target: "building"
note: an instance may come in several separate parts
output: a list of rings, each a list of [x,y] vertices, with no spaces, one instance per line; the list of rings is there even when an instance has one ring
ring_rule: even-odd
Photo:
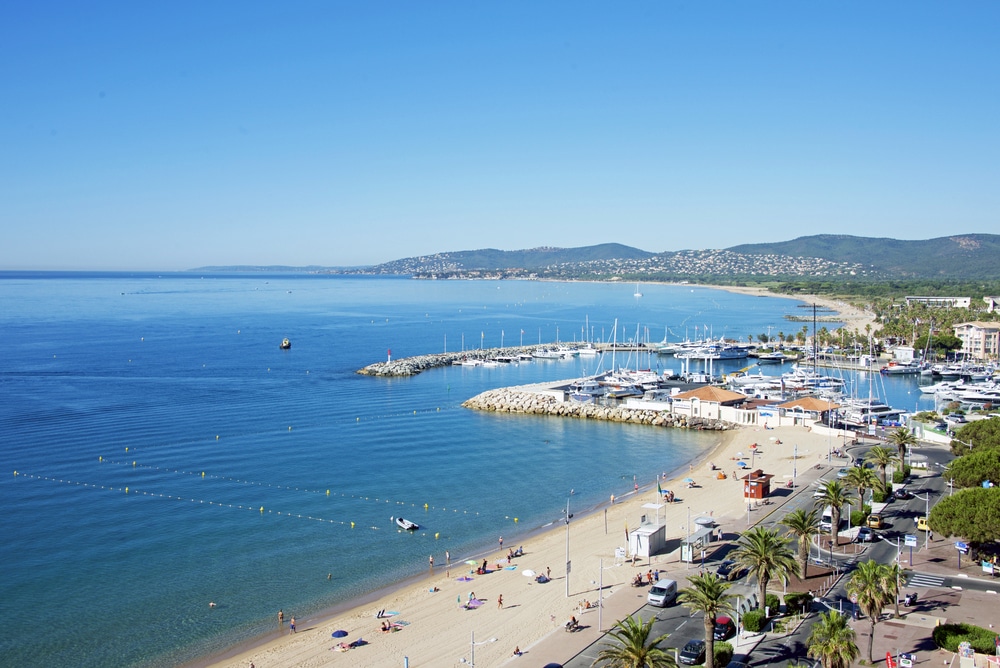
[[[1000,309],[1000,297],[996,296],[987,296],[982,299],[988,305],[986,309],[988,313],[992,313]]]
[[[971,304],[971,297],[937,297],[915,296],[906,296],[905,299],[908,306],[915,303],[923,304],[929,307],[938,308],[969,308]]]
[[[997,361],[1000,350],[1000,322],[967,322],[954,325],[954,335],[962,341],[962,347],[961,351],[967,359],[986,360]]]
[[[722,414],[722,408],[739,406],[747,401],[748,396],[713,386],[704,386],[693,390],[673,395],[673,410],[674,414],[711,419],[725,419]]]

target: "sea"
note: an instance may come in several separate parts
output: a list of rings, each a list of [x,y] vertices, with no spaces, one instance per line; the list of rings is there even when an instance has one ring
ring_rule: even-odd
[[[549,342],[678,340],[712,335],[745,340],[762,332],[800,331],[801,301],[680,285],[635,284],[521,281],[425,281],[406,278],[293,274],[0,272],[0,455],[6,471],[0,484],[0,610],[6,630],[0,639],[0,666],[195,666],[236,647],[274,637],[278,609],[302,624],[427,572],[429,555],[439,564],[482,558],[499,544],[515,547],[552,523],[597,509],[611,496],[654,485],[658,474],[678,471],[719,442],[719,434],[547,417],[486,414],[464,409],[461,402],[490,388],[581,377],[612,368],[608,356],[526,362],[495,367],[444,367],[401,379],[357,375],[357,369],[385,358]],[[916,379],[893,377],[882,390],[893,406],[924,410]],[[652,356],[644,367],[680,370],[674,358]],[[401,532],[392,519],[402,516],[422,525],[416,532]],[[715,367],[715,372],[737,370],[753,360],[734,360]]]

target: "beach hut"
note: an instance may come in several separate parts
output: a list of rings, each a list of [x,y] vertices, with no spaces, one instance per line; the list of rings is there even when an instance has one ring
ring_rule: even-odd
[[[770,486],[773,475],[764,473],[760,468],[749,473],[741,478],[743,482],[743,493],[746,500],[761,500],[768,496],[770,492]]]

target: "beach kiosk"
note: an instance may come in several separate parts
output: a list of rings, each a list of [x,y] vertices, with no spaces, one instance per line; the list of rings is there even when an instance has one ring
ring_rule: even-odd
[[[749,473],[741,478],[743,482],[743,491],[745,500],[761,500],[768,496],[770,492],[770,485],[773,475],[764,473],[760,468]]]
[[[648,522],[647,517],[643,514],[641,525],[637,528],[630,531],[628,536],[629,544],[629,553],[638,557],[649,557],[666,549],[666,526],[660,524],[658,518],[655,523]],[[648,504],[649,507],[660,507],[654,504]]]

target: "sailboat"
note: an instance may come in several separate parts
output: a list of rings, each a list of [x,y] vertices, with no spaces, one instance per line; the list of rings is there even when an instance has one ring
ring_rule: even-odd
[[[637,281],[636,288],[636,290],[633,296],[637,298],[644,296],[640,290],[640,285]]]

